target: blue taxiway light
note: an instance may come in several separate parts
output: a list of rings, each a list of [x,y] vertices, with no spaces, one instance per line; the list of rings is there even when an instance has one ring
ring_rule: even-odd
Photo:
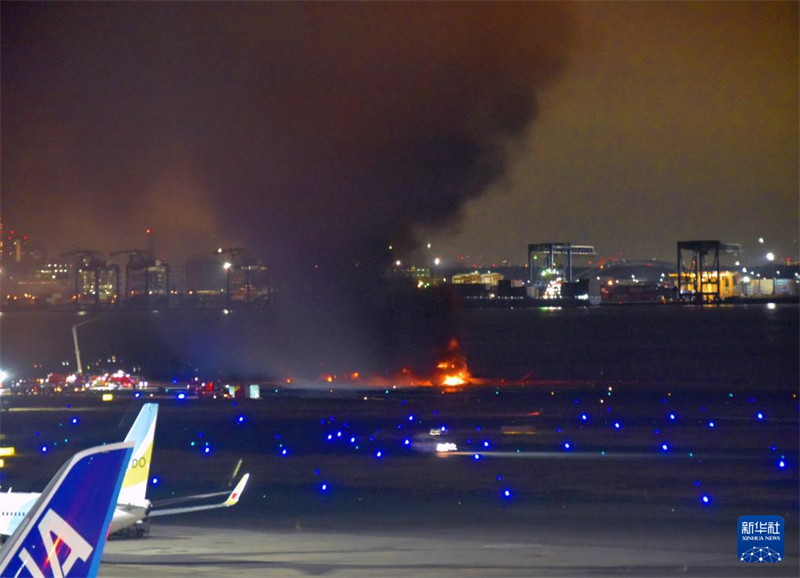
[[[483,443],[484,447],[489,447],[489,445],[490,445],[488,441],[484,441]]]
[[[413,415],[409,415],[408,417],[408,421],[412,421],[414,420],[414,416]]]
[[[586,414],[582,414],[581,417],[581,418],[583,421],[587,421],[588,420],[588,416]]]
[[[710,500],[709,496],[705,495],[703,496],[702,497],[702,501],[704,504],[708,504],[710,501]]]
[[[287,449],[283,448],[285,449],[282,449],[281,454],[282,455],[284,456],[288,454]]]
[[[503,496],[506,498],[510,498],[512,494],[513,493],[509,490],[507,489],[503,491]]]
[[[663,451],[667,452],[669,448],[667,444],[665,443],[661,445],[662,452]]]
[[[478,453],[474,454],[473,459],[476,460],[476,461],[481,459],[481,458],[480,454],[476,454]]]
[[[211,450],[211,448],[207,446],[203,450],[205,454],[209,454]]]
[[[322,483],[320,486],[320,490],[323,492],[327,491],[328,490],[328,486],[326,483]]]
[[[713,428],[715,427],[715,423],[712,421],[711,420],[708,424],[708,427]]]
[[[778,463],[778,467],[781,469],[785,468],[786,466],[786,464],[784,460],[780,460]]]
[[[180,400],[182,400],[186,398],[186,394],[184,393],[178,393],[177,395],[177,399]]]
[[[616,430],[621,428],[621,424],[619,422],[615,422],[614,426]]]
[[[350,439],[350,443],[355,443],[356,439],[355,437],[351,437]]]
[[[568,450],[572,447],[571,446],[569,442],[565,442],[564,444],[564,448],[567,450]]]
[[[238,418],[238,423],[243,423],[245,420],[244,416],[241,416],[241,414]]]
[[[48,446],[46,445],[42,445],[40,449],[40,450],[42,453],[46,453],[48,450]]]
[[[756,414],[756,418],[759,420],[762,420],[764,416],[763,415],[761,412],[759,412]]]
[[[674,413],[672,413],[669,415],[669,419],[673,421],[677,418],[676,417]]]
[[[79,421],[77,417],[73,417],[71,420],[71,422],[73,425],[78,423],[78,421]]]
[[[404,441],[404,445],[408,446],[409,444],[410,446],[410,441],[409,439],[405,439]]]
[[[151,482],[153,485],[157,485],[159,482],[159,478],[157,477],[153,477],[151,481]]]
[[[377,457],[378,459],[382,457],[382,451],[377,451],[375,455],[376,459]]]

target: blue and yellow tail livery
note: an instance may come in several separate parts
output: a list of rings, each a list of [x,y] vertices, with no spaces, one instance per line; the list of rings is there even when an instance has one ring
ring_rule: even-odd
[[[0,552],[0,577],[27,578],[46,578],[93,577],[97,575],[108,531],[127,467],[131,458],[134,443],[130,441],[93,448],[80,452],[71,458],[57,473]]]

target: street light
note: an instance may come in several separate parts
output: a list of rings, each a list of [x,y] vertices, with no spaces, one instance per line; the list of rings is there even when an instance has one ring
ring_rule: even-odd
[[[776,275],[775,270],[775,262],[774,264],[775,257],[773,253],[769,251],[766,255],[766,259],[772,264],[772,270],[773,290],[773,294],[775,294],[775,279]]]
[[[743,288],[743,293],[744,297],[747,297],[748,290],[748,286],[751,280],[749,276],[745,276],[742,278]]]
[[[223,267],[226,272],[226,303],[227,307],[230,307],[230,301],[231,303],[230,294],[230,273],[232,265],[231,262],[226,261],[223,266]]]
[[[441,261],[439,257],[436,257],[433,262],[434,263],[433,274],[433,280],[435,284],[436,278],[436,273],[437,275],[436,268],[440,265]]]

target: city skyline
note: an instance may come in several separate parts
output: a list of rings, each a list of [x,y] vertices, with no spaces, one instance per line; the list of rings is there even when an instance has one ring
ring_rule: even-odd
[[[747,260],[758,261],[766,251],[797,259],[797,6],[793,4],[542,4],[489,7],[338,5],[113,6],[17,5],[3,6],[3,211],[6,222],[27,231],[55,254],[81,246],[107,252],[133,246],[146,228],[153,228],[161,255],[177,261],[221,246],[246,245],[278,266],[332,260],[381,265],[393,260],[387,245],[407,257],[431,241],[437,256],[451,263],[461,254],[476,263],[523,262],[526,243],[552,239],[595,244],[601,254],[672,260],[675,240],[715,237],[742,244]],[[200,46],[200,33],[212,32],[214,48]],[[412,33],[395,32],[397,22]]]

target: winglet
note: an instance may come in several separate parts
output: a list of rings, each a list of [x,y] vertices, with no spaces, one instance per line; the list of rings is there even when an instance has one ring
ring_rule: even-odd
[[[78,453],[65,463],[53,478],[0,553],[0,576],[31,578],[82,576],[94,578],[97,574],[107,535],[127,464],[132,452],[134,442],[125,442],[92,448]]]
[[[228,498],[225,502],[225,506],[232,506],[237,504],[246,485],[249,479],[249,473],[246,473],[239,482],[233,490]]]

